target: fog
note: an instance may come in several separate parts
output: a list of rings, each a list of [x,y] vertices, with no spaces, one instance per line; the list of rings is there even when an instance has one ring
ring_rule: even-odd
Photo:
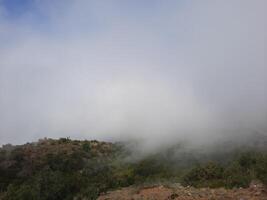
[[[29,0],[12,5],[5,0],[0,0],[0,144],[11,143],[17,144],[37,140],[44,137],[69,137],[75,139],[94,139],[110,141],[139,140],[152,147],[188,140],[195,142],[206,142],[218,138],[224,138],[234,135],[242,136],[254,132],[267,133],[267,0],[241,0],[225,1],[221,0],[187,1],[183,0],[179,1],[91,1],[79,0],[75,1]]]

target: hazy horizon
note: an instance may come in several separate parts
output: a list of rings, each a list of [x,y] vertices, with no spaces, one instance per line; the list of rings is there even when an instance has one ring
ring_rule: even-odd
[[[68,137],[80,139],[119,140],[137,139],[146,141],[151,145],[159,145],[185,139],[193,140],[201,142],[219,138],[256,132],[267,134],[267,0],[201,1],[172,0],[162,1],[124,1],[120,0],[108,1],[63,0],[58,1],[46,0],[0,0],[0,144],[11,143],[18,144],[46,137]]]

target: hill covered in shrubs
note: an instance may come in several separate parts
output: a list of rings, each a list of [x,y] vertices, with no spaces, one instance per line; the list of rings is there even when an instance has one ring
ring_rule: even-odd
[[[259,180],[266,184],[267,182],[267,153],[264,145],[255,144],[244,146],[231,145],[227,144],[217,145],[216,149],[209,151],[198,149],[188,149],[182,144],[175,145],[171,147],[136,158],[133,151],[129,149],[126,143],[113,143],[94,141],[87,141],[71,140],[68,138],[62,138],[57,140],[51,139],[42,139],[37,142],[14,146],[12,145],[4,145],[0,150],[0,199],[5,200],[29,200],[84,199],[95,199],[102,193],[119,188],[134,185],[141,185],[160,182],[171,183],[178,182],[185,186],[204,187],[223,187],[227,188],[240,187],[248,187],[252,180]]]

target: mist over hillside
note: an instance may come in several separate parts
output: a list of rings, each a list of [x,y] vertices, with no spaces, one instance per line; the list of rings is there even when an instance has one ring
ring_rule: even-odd
[[[204,0],[200,1],[120,0],[101,1],[95,0],[0,0],[0,200],[54,200],[149,199],[152,194],[153,200],[172,199],[184,199],[215,200],[215,194],[222,199],[251,199],[260,200],[267,195],[267,0],[261,0]]]
[[[177,189],[177,182],[180,189],[184,190],[179,185],[186,187],[204,187],[215,188],[222,187],[230,189],[238,187],[246,188],[257,180],[267,184],[267,137],[263,135],[258,135],[257,137],[247,138],[246,142],[228,141],[221,143],[217,143],[212,146],[192,146],[182,142],[172,146],[144,153],[139,151],[133,147],[133,143],[118,142],[116,143],[82,140],[72,140],[68,138],[61,138],[57,140],[47,138],[41,139],[37,142],[20,145],[15,145],[7,144],[0,148],[0,200],[23,200],[34,199],[38,200],[69,199],[83,199],[94,200],[112,190],[118,190],[122,187],[141,188],[151,187],[157,185],[164,185],[168,188],[172,185],[172,187]],[[264,196],[264,190],[258,190],[257,197]],[[125,199],[120,194],[115,199]],[[129,193],[127,199],[131,197],[131,193]],[[157,199],[165,199],[158,197]]]

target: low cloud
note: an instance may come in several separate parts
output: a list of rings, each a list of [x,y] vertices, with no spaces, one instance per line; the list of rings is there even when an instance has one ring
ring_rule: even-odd
[[[141,139],[149,146],[157,146],[187,139],[204,142],[219,137],[235,134],[241,135],[255,131],[266,133],[267,107],[267,72],[266,51],[267,45],[266,2],[261,0],[253,1],[196,1],[136,2],[118,1],[101,3],[93,1],[57,1],[35,1],[16,16],[7,8],[4,0],[0,2],[0,143],[19,143],[36,140],[43,137],[68,137],[82,139],[118,140]]]

